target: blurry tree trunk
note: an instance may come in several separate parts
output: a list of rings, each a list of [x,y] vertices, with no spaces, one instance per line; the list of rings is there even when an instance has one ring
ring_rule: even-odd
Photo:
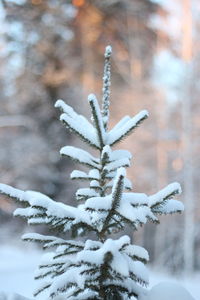
[[[166,103],[164,99],[161,99],[157,104],[156,112],[157,116],[157,143],[156,147],[157,169],[157,189],[160,189],[167,185],[166,184],[168,180],[167,176],[168,160],[167,153],[168,147],[166,137],[165,137],[167,125],[167,110]],[[158,227],[157,225],[156,227],[155,238],[155,256],[157,259],[159,264],[163,266],[164,264],[164,260],[165,254],[166,253],[162,252],[168,249],[165,249],[166,234],[166,224],[165,222],[161,222]]]
[[[82,60],[81,58],[82,64],[82,77],[83,95],[86,96],[90,93],[95,91],[96,87],[96,83],[94,71],[95,58],[94,51],[94,47],[99,35],[99,28],[102,20],[100,11],[94,6],[87,4],[89,5],[85,8],[80,9],[79,16],[78,15],[79,21],[79,32],[81,52]]]
[[[182,115],[182,128],[183,126],[182,135],[183,146],[184,168],[184,187],[185,209],[184,239],[184,272],[188,273],[193,271],[194,243],[194,196],[193,189],[194,191],[193,160],[193,152],[192,129],[192,115],[191,111],[192,93],[192,21],[191,0],[184,0],[183,25],[183,37],[182,58],[185,63],[185,72],[183,80],[183,90]]]

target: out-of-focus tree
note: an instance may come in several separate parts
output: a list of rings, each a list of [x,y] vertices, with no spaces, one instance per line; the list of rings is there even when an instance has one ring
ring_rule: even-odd
[[[43,191],[59,199],[67,196],[69,201],[74,189],[69,185],[64,171],[70,164],[66,162],[60,161],[58,151],[64,138],[70,138],[59,125],[53,106],[57,98],[64,97],[65,93],[69,97],[78,98],[75,87],[72,83],[73,73],[73,66],[68,61],[71,51],[70,44],[74,36],[71,25],[76,15],[76,8],[65,1],[1,1],[2,17],[2,22],[4,30],[4,39],[0,39],[3,49],[1,69],[1,76],[3,84],[1,99],[0,135],[1,143],[1,177],[4,182],[8,182],[26,189],[32,185],[35,189]],[[6,210],[6,204],[1,202],[0,209]]]
[[[175,271],[184,269],[187,272],[191,272],[195,269],[199,268],[199,262],[196,254],[199,250],[199,212],[198,197],[199,193],[198,176],[199,159],[198,158],[199,144],[198,105],[199,100],[198,81],[197,81],[199,70],[198,54],[199,42],[198,26],[199,14],[199,2],[186,0],[184,1],[170,1],[167,4],[169,11],[167,17],[162,15],[157,15],[156,19],[157,26],[164,30],[168,36],[167,42],[164,44],[161,35],[158,49],[159,63],[165,65],[165,84],[166,100],[169,104],[170,110],[168,116],[168,124],[171,133],[168,140],[168,149],[161,143],[161,152],[167,151],[165,164],[167,172],[171,178],[175,176],[178,181],[182,182],[183,190],[183,196],[185,203],[185,220],[183,224],[178,217],[172,225],[175,228],[173,236],[168,237],[168,245],[162,244],[161,248],[163,254],[161,258],[162,264],[168,264],[169,259],[174,251],[177,254],[169,267]],[[166,226],[160,228],[163,230],[159,232],[159,238],[168,236],[168,230]],[[155,80],[159,81],[159,73]]]
[[[182,66],[179,61],[180,52],[174,37],[176,25],[173,29],[173,36],[169,35],[166,25],[171,16],[161,5],[155,4],[156,1],[144,0],[74,0],[70,1],[58,0],[23,0],[13,1],[3,0],[2,4],[4,9],[4,54],[0,67],[2,90],[2,106],[0,122],[0,135],[2,147],[1,161],[2,181],[23,189],[30,187],[62,200],[72,197],[73,192],[64,172],[70,163],[59,159],[58,151],[64,137],[73,138],[60,127],[53,105],[57,98],[62,98],[68,103],[72,102],[79,112],[87,109],[79,106],[79,98],[95,91],[101,96],[101,78],[102,52],[106,44],[111,44],[113,48],[113,74],[112,83],[115,87],[111,99],[112,103],[112,119],[109,126],[122,117],[128,106],[133,114],[144,108],[148,109],[152,117],[148,124],[135,133],[135,139],[130,139],[122,148],[128,148],[136,155],[135,163],[128,175],[133,178],[135,192],[145,189],[147,193],[153,193],[164,186],[170,180],[182,180],[183,160],[181,156],[181,114],[177,107],[182,103],[173,98],[169,103],[169,97],[180,98],[174,73],[169,83],[175,84],[165,89],[155,87],[152,81],[152,70],[156,63],[163,65],[167,74],[168,63],[164,59],[170,56],[170,63],[180,72]],[[173,217],[172,223],[175,229],[168,237],[168,220],[162,219],[162,225],[157,228],[153,225],[146,228],[142,235],[136,237],[152,254],[151,259],[159,256],[161,265],[167,265],[168,257],[173,255],[174,259],[170,268],[175,269],[182,267],[183,255],[180,237],[182,232],[179,217]],[[156,71],[155,80],[160,84],[159,72]]]
[[[150,82],[150,78],[157,37],[150,24],[151,16],[158,10],[158,6],[149,0],[103,1],[72,1],[73,6],[66,4],[66,1],[38,1],[4,2],[5,22],[7,27],[5,44],[9,48],[8,57],[9,66],[13,63],[17,74],[11,73],[8,67],[8,73],[12,75],[7,84],[7,90],[12,87],[6,98],[6,108],[7,114],[19,119],[23,126],[9,128],[9,136],[2,135],[4,144],[10,149],[9,162],[5,159],[6,151],[3,160],[4,170],[10,166],[4,179],[6,182],[24,189],[31,186],[59,199],[69,193],[64,186],[66,179],[63,171],[66,166],[63,161],[58,162],[58,145],[63,138],[64,133],[57,124],[53,104],[56,98],[63,98],[69,102],[73,99],[78,99],[81,91],[77,86],[82,85],[84,89],[83,94],[96,90],[102,91],[99,84],[102,73],[100,73],[101,55],[105,44],[112,44],[114,51],[114,73],[113,84],[116,88],[112,96],[114,117],[118,120],[124,113],[123,108],[127,105],[130,109],[134,113],[145,107],[154,115],[158,97]],[[157,157],[153,145],[156,141],[158,124],[150,123],[145,129],[141,129],[137,144],[132,139],[125,147],[134,148],[137,156],[137,163],[131,173],[135,183],[135,190],[141,190],[144,185],[149,193],[154,192],[158,187],[162,188],[156,181],[153,185],[151,178],[157,178],[155,168]],[[153,251],[155,227],[153,226],[144,233],[145,246]],[[34,152],[30,146],[30,138],[35,143]],[[51,170],[53,161],[55,169]],[[121,107],[117,111],[115,107]],[[46,183],[51,181],[51,185]]]

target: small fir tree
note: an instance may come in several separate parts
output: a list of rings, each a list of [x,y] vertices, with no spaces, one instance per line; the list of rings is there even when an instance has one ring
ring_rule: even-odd
[[[64,146],[59,153],[91,169],[88,173],[75,169],[71,174],[71,179],[89,182],[89,187],[79,189],[76,194],[77,208],[57,202],[38,192],[19,190],[4,184],[0,184],[0,192],[18,201],[23,207],[15,210],[14,215],[25,218],[30,225],[44,224],[58,233],[58,236],[48,236],[35,233],[25,234],[21,239],[43,243],[43,249],[54,249],[49,253],[45,254],[35,276],[39,283],[34,293],[35,296],[46,290],[47,299],[61,299],[78,300],[82,299],[99,300],[136,299],[143,294],[148,283],[148,276],[145,265],[149,258],[147,251],[142,247],[131,244],[129,236],[122,236],[118,239],[108,238],[110,234],[122,231],[127,224],[137,231],[139,225],[145,224],[148,220],[158,223],[157,215],[174,213],[183,211],[183,204],[172,198],[176,195],[181,193],[181,189],[179,183],[172,183],[154,195],[148,196],[142,193],[126,192],[131,190],[131,183],[126,177],[125,167],[130,167],[131,153],[125,150],[112,150],[112,146],[116,145],[135,130],[148,116],[148,112],[144,110],[133,117],[125,116],[108,132],[110,96],[110,59],[112,50],[109,45],[105,51],[105,62],[103,78],[103,100],[101,109],[95,95],[91,94],[88,98],[92,116],[92,123],[83,116],[78,114],[68,105],[61,100],[56,101],[55,107],[59,108],[62,112],[60,119],[68,129],[76,134],[91,147],[98,151],[98,157],[93,156],[87,151],[70,146]],[[63,237],[67,231],[71,232],[72,237],[85,236],[89,231],[96,234],[96,240],[67,240]]]

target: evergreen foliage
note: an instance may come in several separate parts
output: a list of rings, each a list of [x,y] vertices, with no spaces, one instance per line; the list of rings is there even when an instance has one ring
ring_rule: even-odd
[[[35,276],[39,283],[34,293],[35,296],[46,290],[49,299],[55,299],[63,296],[63,299],[76,300],[86,299],[95,300],[112,300],[137,299],[148,284],[148,276],[145,265],[149,258],[147,251],[141,247],[131,244],[129,236],[123,236],[118,239],[113,239],[108,236],[123,230],[126,224],[132,226],[133,230],[137,230],[139,225],[145,224],[148,220],[158,223],[158,215],[175,213],[183,211],[183,204],[172,198],[176,195],[181,193],[181,189],[179,183],[172,183],[154,195],[148,196],[146,194],[130,192],[132,187],[130,182],[126,177],[125,168],[130,166],[131,155],[129,151],[123,150],[112,150],[111,146],[118,143],[134,130],[137,126],[147,118],[148,114],[145,110],[132,117],[126,116],[112,129],[108,132],[110,88],[110,60],[112,49],[108,46],[105,52],[105,62],[103,80],[103,103],[101,110],[95,95],[91,94],[88,98],[92,115],[92,123],[83,116],[78,114],[68,105],[61,100],[57,101],[55,105],[62,113],[60,119],[68,129],[75,133],[91,147],[98,149],[99,153],[98,157],[93,156],[87,151],[71,146],[64,146],[59,153],[90,169],[88,173],[75,169],[71,174],[71,179],[89,181],[89,187],[79,189],[75,195],[79,205],[75,207],[57,202],[38,192],[19,190],[4,184],[0,184],[0,192],[18,201],[22,207],[15,210],[14,215],[25,218],[30,225],[46,224],[49,229],[57,230],[58,236],[47,236],[35,233],[25,234],[23,240],[42,243],[44,249],[52,249],[49,253],[45,254]],[[89,232],[95,232],[97,240],[69,240],[59,237],[69,231],[73,237],[84,236]]]

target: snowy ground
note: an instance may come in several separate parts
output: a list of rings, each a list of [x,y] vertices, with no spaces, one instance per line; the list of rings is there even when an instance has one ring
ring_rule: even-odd
[[[0,291],[9,292],[15,292],[28,297],[32,298],[32,292],[34,284],[33,273],[41,257],[41,252],[35,250],[27,249],[23,251],[19,248],[13,248],[5,246],[0,246]],[[154,272],[150,272],[150,285],[152,286],[162,281],[179,281],[191,294],[196,300],[199,300],[200,290],[200,273],[191,278],[184,279],[180,279],[170,278],[169,276]]]

